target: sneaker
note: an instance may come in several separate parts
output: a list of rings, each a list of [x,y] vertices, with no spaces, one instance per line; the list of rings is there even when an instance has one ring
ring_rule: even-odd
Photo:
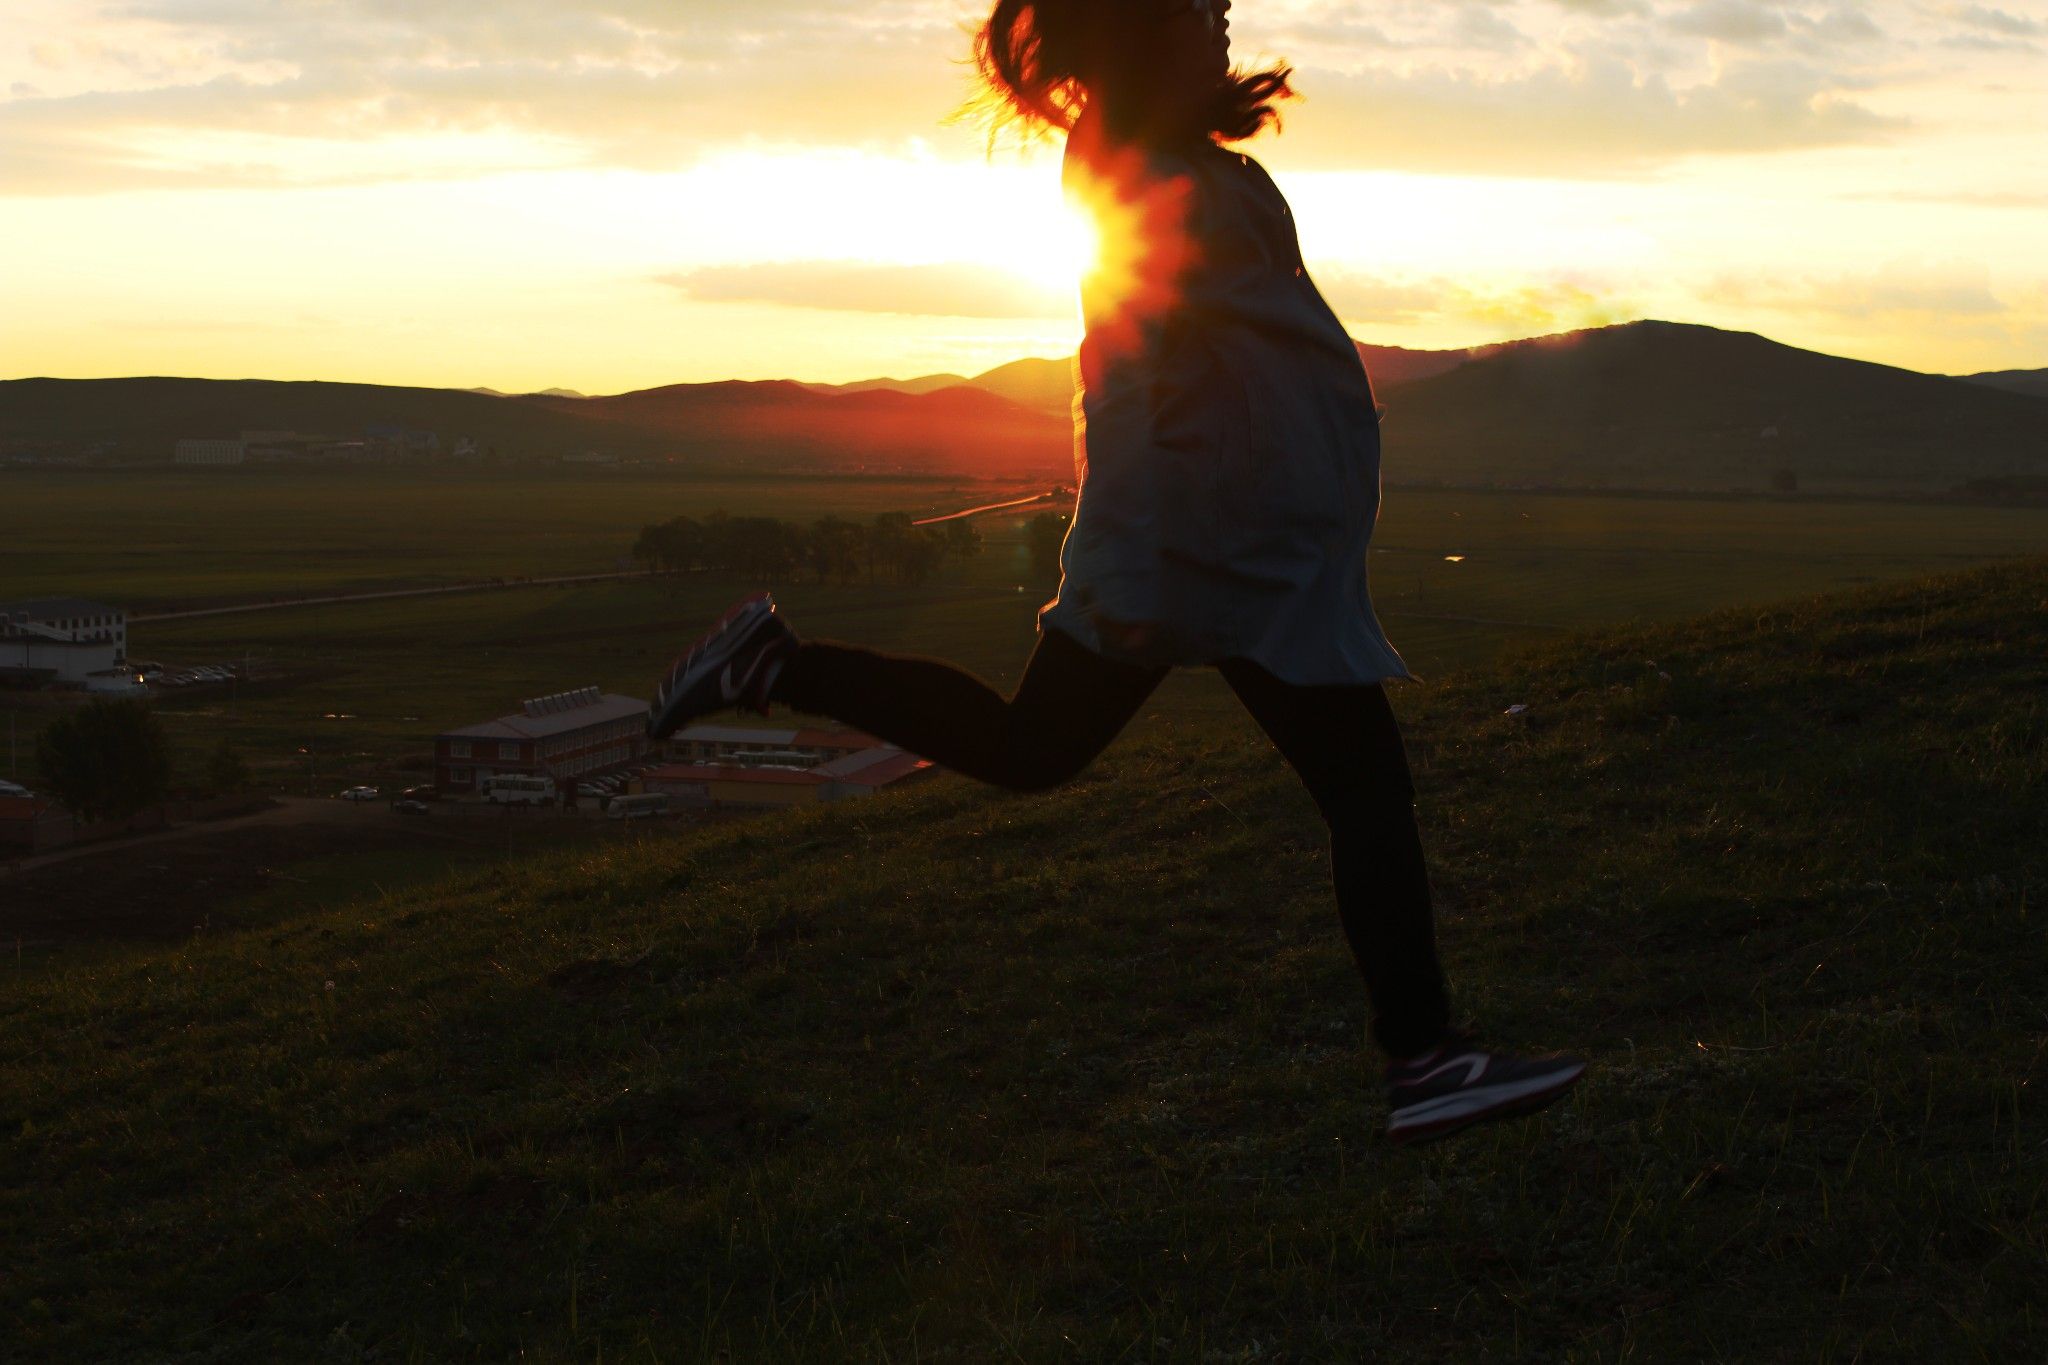
[[[798,640],[777,613],[771,594],[764,591],[737,603],[676,661],[658,688],[646,731],[651,739],[662,739],[693,718],[729,707],[743,707],[768,715],[768,691]]]
[[[1396,1145],[1431,1141],[1476,1123],[1527,1113],[1541,1108],[1560,1098],[1585,1072],[1584,1061],[1561,1055],[1524,1057],[1488,1052],[1455,1034],[1427,1054],[1388,1065],[1391,1112],[1386,1135]]]

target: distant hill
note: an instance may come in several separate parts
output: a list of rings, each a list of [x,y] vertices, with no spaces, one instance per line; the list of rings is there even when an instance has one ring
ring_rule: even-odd
[[[244,430],[283,430],[350,438],[374,423],[438,432],[446,439],[465,435],[509,458],[551,456],[590,445],[594,429],[577,418],[522,406],[521,400],[467,391],[341,383],[151,377],[95,380],[27,379],[0,382],[0,436],[18,441],[107,442],[117,454],[133,458],[168,458],[177,440],[188,438],[234,439]]]
[[[1429,351],[1356,343],[1379,396],[1390,404],[1386,474],[1391,481],[1760,490],[1787,469],[1806,487],[1952,487],[1967,480],[2048,474],[2048,409],[2018,383],[1991,386],[1802,351],[1750,334],[1676,323],[1639,323],[1457,350]],[[969,381],[1050,416],[1069,412],[1071,361],[1031,359],[1011,363]]]
[[[1355,342],[1378,396],[1383,397],[1389,391],[1423,379],[1431,378],[1458,368],[1482,352],[1474,349],[1435,351],[1417,350]]]
[[[375,423],[439,432],[446,441],[463,435],[509,459],[550,459],[586,449],[636,457],[678,459],[718,468],[893,470],[1056,478],[1071,476],[1071,437],[1066,419],[1025,409],[997,395],[959,385],[920,395],[879,390],[824,394],[788,381],[679,385],[607,397],[577,397],[564,391],[507,397],[465,391],[335,383],[141,378],[102,380],[31,379],[0,382],[0,438],[10,443],[97,444],[124,458],[161,459],[183,438],[233,438],[246,429],[270,429],[348,437]]]
[[[1075,380],[1072,357],[1055,359],[1030,358],[1009,363],[976,376],[971,382],[974,386],[1000,395],[1025,407],[1055,414],[1071,422]]]
[[[918,394],[877,387],[823,393],[794,381],[731,381],[676,385],[612,396],[571,400],[528,396],[513,401],[558,415],[582,417],[617,434],[613,440],[659,447],[674,456],[767,469],[820,466],[913,469],[1010,477],[1060,477],[1071,474],[1071,437],[1066,421],[971,386],[953,385]]]
[[[1648,321],[1456,351],[1416,351],[1358,343],[1388,413],[1385,474],[1390,482],[1761,490],[1786,470],[1806,489],[1950,489],[1964,482],[2048,477],[2048,371],[1953,379],[1805,351],[1752,335],[1678,323]],[[1030,479],[1071,475],[1071,360],[1026,358],[964,381],[954,374],[829,386],[777,381],[682,384],[610,396],[581,397],[562,390],[518,396],[368,385],[160,379],[0,381],[0,442],[15,446],[40,440],[111,444],[116,453],[162,459],[179,437],[229,436],[258,427],[351,435],[376,422],[469,437],[507,457],[551,459],[580,449],[683,461],[711,468],[896,471]]]
[[[841,386],[810,386],[821,390],[894,389],[901,392],[924,393],[951,385],[967,384],[1003,396],[1025,407],[1066,416],[1070,414],[1073,394],[1073,359],[1030,358],[1008,363],[968,380],[950,374],[905,381],[886,379]],[[1356,342],[1379,393],[1451,370],[1495,347],[1431,352]]]
[[[2040,397],[2048,398],[2048,369],[2033,370],[2012,370],[1980,373],[1961,377],[1967,382]]]
[[[1804,351],[1749,334],[1668,322],[1648,321],[1491,347],[1455,370],[1404,386],[1387,414],[1388,479],[1398,481],[1490,482],[1712,489],[1765,487],[1775,470],[1790,469],[1808,486],[1883,484],[1946,488],[1967,479],[2048,473],[2048,403],[1958,380]]]
[[[819,393],[858,393],[882,390],[919,395],[965,384],[970,381],[963,376],[947,373],[902,380],[891,378],[874,379],[841,384],[804,383],[803,387]]]

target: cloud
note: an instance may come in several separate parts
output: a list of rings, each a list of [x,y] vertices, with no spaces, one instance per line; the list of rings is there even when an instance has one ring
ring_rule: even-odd
[[[667,170],[739,144],[903,147],[937,133],[967,95],[956,12],[945,5],[877,0],[857,8],[779,0],[735,5],[619,0],[400,3],[396,0],[336,0],[304,7],[238,0],[145,0],[45,51],[35,90],[0,102],[0,193],[68,193],[135,186],[324,183],[323,175],[284,148],[228,166],[205,151],[216,136],[382,141],[393,148],[391,179],[408,177],[402,143],[426,137],[520,135],[534,142],[531,160]],[[137,155],[137,144],[181,139],[194,149],[185,155]]]
[[[1907,203],[1950,205],[1974,208],[1986,208],[2032,210],[2048,209],[2048,192],[1940,190],[1924,191],[1889,191],[1860,193],[1848,197],[1861,200],[1876,200]]]
[[[1641,315],[1631,289],[1620,280],[1556,277],[1489,289],[1445,276],[1399,279],[1343,270],[1316,271],[1319,292],[1353,331],[1424,324],[1457,324],[1491,334],[1525,334],[1550,330],[1571,330],[1612,324]]]
[[[348,140],[385,149],[386,179],[463,174],[460,156],[419,169],[409,145],[423,139],[495,139],[501,150],[482,167],[581,165],[669,170],[736,146],[856,146],[889,152],[934,142],[964,156],[979,149],[972,130],[942,127],[969,93],[963,24],[985,12],[985,0],[746,0],[137,0],[59,0],[61,20],[39,18],[12,58],[0,56],[0,193],[75,193],[140,186],[354,183],[374,170],[329,167],[318,143]],[[1860,103],[1862,89],[1896,74],[1914,36],[1879,27],[1872,13],[1939,29],[1960,41],[2023,45],[2044,27],[2032,18],[1978,4],[1782,4],[1743,0],[1384,0],[1364,19],[1349,0],[1297,0],[1268,14],[1247,6],[1237,28],[1249,44],[1269,40],[1296,59],[1308,102],[1296,110],[1282,157],[1314,166],[1596,177],[1639,174],[1679,159],[1886,141],[1910,127]]]
[[[1290,126],[1285,152],[1289,163],[1504,175],[1606,178],[1635,175],[1684,157],[1768,152],[1886,141],[1907,129],[1905,120],[1871,111],[1845,96],[1827,73],[1796,63],[1754,63],[1729,67],[1715,81],[1682,88],[1614,60],[1544,68],[1519,77],[1491,79],[1443,69],[1404,74],[1304,71],[1300,83],[1308,98]]]
[[[708,302],[747,302],[856,312],[994,319],[1071,319],[1078,309],[1073,293],[973,264],[878,265],[861,262],[805,261],[713,266],[659,276],[657,282],[674,288],[693,300]]]
[[[1788,19],[1778,6],[1759,3],[1755,0],[1699,0],[1669,20],[1671,30],[1735,44],[1759,45],[1784,36],[1789,32]]]
[[[1809,317],[1823,315],[1849,322],[1983,320],[2004,317],[2011,306],[1992,292],[1985,270],[1970,266],[1924,267],[1903,263],[1870,273],[1768,278],[1727,273],[1710,282],[1705,292],[1719,304],[1750,310],[1766,310]]]
[[[2008,37],[2031,37],[2048,33],[2048,24],[1978,4],[1950,4],[1942,7],[1941,13],[1961,25]]]

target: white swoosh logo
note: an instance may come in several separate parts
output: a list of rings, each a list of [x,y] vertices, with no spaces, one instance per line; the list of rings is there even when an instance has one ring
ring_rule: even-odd
[[[724,701],[731,701],[738,697],[743,689],[750,683],[765,657],[765,652],[757,655],[744,676],[736,682],[733,673],[733,663],[728,662],[721,677],[720,686]]]
[[[1485,1054],[1473,1053],[1446,1061],[1424,1075],[1408,1082],[1412,1084],[1425,1084],[1451,1068],[1463,1065],[1467,1068],[1467,1074],[1460,1085],[1469,1085],[1480,1077],[1486,1069],[1489,1060]]]

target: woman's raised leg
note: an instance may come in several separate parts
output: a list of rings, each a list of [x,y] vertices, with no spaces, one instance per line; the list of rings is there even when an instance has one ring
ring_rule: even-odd
[[[1043,629],[1014,696],[1006,699],[976,675],[935,658],[896,654],[828,640],[804,640],[782,666],[768,697],[800,711],[831,717],[971,778],[1021,791],[1054,787],[1078,774],[1118,734],[1168,670],[1136,666],[1102,657],[1057,629]]]

